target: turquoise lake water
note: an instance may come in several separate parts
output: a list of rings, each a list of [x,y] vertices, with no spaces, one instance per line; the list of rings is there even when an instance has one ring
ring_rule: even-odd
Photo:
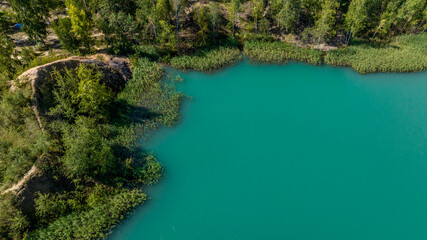
[[[146,189],[151,198],[113,232],[111,239],[178,240],[251,240],[274,239],[301,240],[354,240],[375,239],[398,240],[427,239],[427,72],[406,74],[379,74],[361,75],[348,68],[340,68],[293,63],[282,66],[270,65],[254,65],[245,62],[213,74],[205,74],[196,72],[182,73],[184,83],[176,83],[179,89],[192,98],[185,101],[182,110],[182,119],[175,128],[164,128],[157,132],[145,146],[154,152],[165,167],[165,175],[158,184]]]

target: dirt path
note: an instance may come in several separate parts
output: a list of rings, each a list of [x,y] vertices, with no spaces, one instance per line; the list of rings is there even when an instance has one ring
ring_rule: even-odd
[[[39,171],[39,170],[34,164],[31,169],[22,177],[20,181],[9,188],[2,192],[2,194],[7,194],[5,193],[11,192],[16,194],[19,190],[23,188],[24,184],[33,176],[37,174]]]

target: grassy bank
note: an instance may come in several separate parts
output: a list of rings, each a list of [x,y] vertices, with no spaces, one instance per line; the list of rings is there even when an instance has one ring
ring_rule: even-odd
[[[325,62],[331,65],[342,66],[349,66],[361,73],[386,72],[407,72],[422,71],[427,69],[427,33],[415,35],[406,35],[397,37],[394,41],[389,44],[376,44],[360,41],[353,42],[351,46],[341,49],[329,51],[325,58]]]
[[[298,47],[292,44],[276,41],[245,41],[243,47],[243,54],[247,55],[253,62],[278,63],[285,63],[288,61],[299,61],[317,65],[321,64],[325,62],[330,65],[337,66],[347,66],[352,68],[361,73],[386,72],[409,72],[422,71],[427,69],[427,33],[422,34],[398,36],[392,43],[374,43],[363,41],[353,41],[351,45],[347,47],[329,51],[325,53],[318,50]],[[172,67],[183,70],[194,70],[207,72],[219,69],[233,64],[241,58],[241,53],[237,47],[218,47],[199,51],[192,55],[179,56],[171,59],[170,64]]]
[[[257,61],[271,63],[284,63],[289,60],[307,62],[313,64],[318,65],[322,63],[322,52],[317,50],[306,48],[301,48],[294,45],[278,41],[272,42],[250,41],[246,41],[244,44],[244,54],[250,57],[252,61]]]

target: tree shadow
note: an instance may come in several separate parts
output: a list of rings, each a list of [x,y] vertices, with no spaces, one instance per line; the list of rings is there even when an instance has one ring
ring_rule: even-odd
[[[163,115],[162,114],[152,111],[148,108],[139,106],[135,106],[131,104],[124,100],[118,100],[112,104],[110,114],[111,120],[111,124],[118,126],[128,126],[134,124],[140,124],[145,122],[156,118]]]
[[[239,43],[235,40],[233,39],[227,38],[225,39],[219,40],[218,42],[214,42],[210,43],[203,47],[196,50],[194,50],[193,54],[196,56],[203,57],[207,55],[210,51],[217,50],[223,47],[239,47]]]

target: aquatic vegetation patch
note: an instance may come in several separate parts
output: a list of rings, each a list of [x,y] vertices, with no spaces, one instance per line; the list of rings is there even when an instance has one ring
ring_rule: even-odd
[[[128,212],[147,199],[147,195],[139,190],[135,189],[131,190],[126,189],[122,189],[117,191],[114,195],[103,196],[103,198],[97,200],[89,210],[83,211],[77,211],[65,216],[59,218],[51,223],[46,228],[33,232],[26,239],[42,239],[46,240],[67,239],[95,239],[104,238],[108,235],[108,231],[118,223]]]
[[[289,60],[307,62],[313,64],[318,65],[322,63],[322,52],[318,50],[306,48],[301,48],[294,45],[283,42],[275,41],[271,42],[251,41],[244,41],[244,54],[250,57],[252,61],[257,61],[271,63],[284,63]]]
[[[354,41],[351,46],[341,49],[328,51],[324,61],[330,65],[343,66],[349,66],[361,73],[386,72],[406,72],[423,71],[427,69],[427,33],[421,33],[423,34],[411,35],[405,35],[397,37],[394,41],[388,44],[375,44],[364,41]]]
[[[240,50],[236,47],[225,46],[221,46],[217,48],[201,50],[197,52],[193,55],[186,55],[175,57],[170,60],[170,65],[175,68],[183,70],[209,71],[220,69],[233,64],[240,60],[242,55]]]

